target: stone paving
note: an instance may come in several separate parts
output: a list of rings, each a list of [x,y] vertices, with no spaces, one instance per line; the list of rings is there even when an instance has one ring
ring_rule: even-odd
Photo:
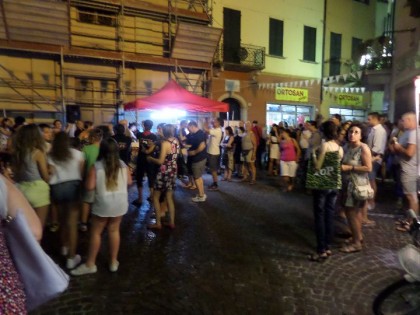
[[[69,289],[58,298],[36,310],[33,314],[306,314],[310,315],[323,314],[372,314],[372,303],[375,297],[382,289],[401,278],[402,274],[396,255],[397,251],[411,240],[407,234],[395,231],[393,218],[395,201],[387,183],[381,191],[376,209],[372,216],[377,222],[376,227],[365,229],[365,248],[361,253],[341,254],[336,250],[331,258],[322,263],[309,262],[306,257],[315,247],[311,197],[299,191],[288,193],[280,192],[279,178],[265,177],[259,179],[256,185],[236,182],[220,182],[220,191],[207,191],[207,202],[196,204],[190,201],[194,192],[180,188],[176,189],[176,229],[154,232],[146,229],[150,214],[150,204],[145,204],[139,209],[131,206],[123,222],[121,230],[120,269],[115,275],[107,270],[107,244],[105,236],[97,262],[98,270],[96,274],[79,277],[72,277]],[[56,235],[47,231],[44,243],[47,251],[63,267],[64,259],[59,256]],[[81,234],[80,252],[85,259],[87,249],[87,234]],[[137,198],[134,186],[130,191],[130,200]],[[209,184],[210,178],[207,174],[204,181]]]

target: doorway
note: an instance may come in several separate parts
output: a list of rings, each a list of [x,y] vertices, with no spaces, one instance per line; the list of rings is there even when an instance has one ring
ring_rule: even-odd
[[[223,102],[229,104],[229,120],[240,120],[241,118],[241,106],[238,100],[237,100],[233,98],[226,98],[228,99],[224,99]],[[227,120],[227,113],[223,112],[221,112],[219,116],[221,119],[226,120]]]

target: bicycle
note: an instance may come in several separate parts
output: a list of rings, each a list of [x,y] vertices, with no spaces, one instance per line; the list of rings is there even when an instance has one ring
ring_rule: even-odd
[[[398,255],[400,263],[406,272],[407,272],[402,279],[392,284],[379,293],[375,299],[373,305],[373,311],[375,315],[397,314],[406,315],[420,315],[420,221],[417,217],[414,211],[410,210],[409,213],[412,220],[409,232],[412,237],[413,243],[406,246],[399,251]]]

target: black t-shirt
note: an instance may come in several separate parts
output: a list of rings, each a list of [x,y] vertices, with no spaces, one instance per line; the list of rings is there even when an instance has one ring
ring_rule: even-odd
[[[149,131],[145,131],[140,133],[139,134],[138,138],[139,142],[139,149],[138,153],[137,164],[141,163],[146,164],[148,164],[146,159],[147,155],[146,154],[142,152],[142,148],[147,148],[150,146],[146,144],[146,140],[150,140],[149,143],[156,142],[157,138],[157,136],[151,132]]]
[[[131,147],[132,141],[131,137],[119,134],[117,134],[112,137],[116,140],[117,144],[118,143],[120,159],[124,161],[127,165],[130,161]]]
[[[153,133],[149,131],[145,131],[140,133],[139,133],[138,137],[139,143],[139,151],[138,156],[145,156],[141,149],[148,146],[146,143],[147,139],[149,143],[158,141],[157,140],[157,136]]]
[[[202,130],[198,130],[196,133],[192,133],[188,134],[187,139],[187,144],[192,146],[187,150],[189,151],[196,150],[199,146],[202,141],[205,145],[207,140],[207,136]],[[204,160],[207,156],[206,149],[205,149],[193,156],[191,156],[191,162],[194,163]]]

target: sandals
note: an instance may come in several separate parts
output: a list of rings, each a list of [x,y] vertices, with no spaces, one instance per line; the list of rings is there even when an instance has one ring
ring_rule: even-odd
[[[329,250],[322,253],[314,253],[307,256],[308,260],[314,262],[323,262],[331,256],[331,250],[330,252]],[[330,254],[326,253],[329,252]]]
[[[345,238],[344,242],[346,245],[350,245],[354,243],[353,237],[351,237],[346,239]],[[364,243],[364,239],[361,239],[360,242],[362,244]]]
[[[360,252],[362,249],[362,245],[357,246],[353,244],[349,244],[339,249],[340,252],[345,253],[353,253]]]
[[[404,219],[400,219],[395,222],[396,228],[397,231],[404,232],[409,232],[410,230],[410,222]]]
[[[376,226],[376,222],[371,220],[367,220],[367,221],[362,222],[362,226],[365,227],[374,227]]]

